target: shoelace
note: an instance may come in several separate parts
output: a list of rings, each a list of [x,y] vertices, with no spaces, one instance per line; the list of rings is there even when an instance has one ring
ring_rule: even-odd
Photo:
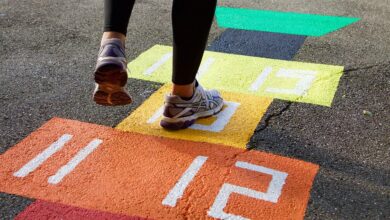
[[[213,100],[213,97],[218,95],[218,93],[217,92],[213,90],[209,91],[204,90],[202,86],[201,88],[200,84],[198,89],[201,90],[198,92],[200,92],[202,97],[206,102],[207,109],[208,108],[210,108],[211,100]]]

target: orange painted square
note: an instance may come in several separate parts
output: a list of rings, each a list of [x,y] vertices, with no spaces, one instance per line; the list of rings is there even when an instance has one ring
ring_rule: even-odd
[[[265,153],[225,147],[221,145],[185,141],[120,131],[107,127],[65,119],[54,118],[35,132],[0,156],[0,191],[98,211],[157,219],[209,219],[208,212],[223,184],[229,183],[261,192],[266,190],[272,178],[270,175],[236,167],[235,164],[239,161],[280,171],[288,174],[284,184],[278,201],[274,203],[232,193],[223,211],[251,219],[303,219],[313,180],[318,170],[318,166],[307,162]],[[16,171],[64,134],[73,134],[72,140],[29,175],[23,178],[12,176]],[[186,188],[183,195],[174,207],[165,206],[161,203],[183,174],[198,156],[208,157],[206,161]],[[104,142],[56,185],[50,184],[46,180],[94,138],[99,138]]]

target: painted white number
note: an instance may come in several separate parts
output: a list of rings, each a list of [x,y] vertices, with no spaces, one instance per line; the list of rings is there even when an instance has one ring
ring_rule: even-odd
[[[190,126],[190,129],[201,130],[215,132],[219,132],[223,130],[226,125],[227,125],[239,106],[240,104],[235,102],[231,102],[225,101],[225,109],[216,115],[217,119],[213,124],[209,125],[204,125],[198,124],[196,123]]]
[[[157,61],[151,66],[147,69],[145,70],[143,74],[146,75],[151,75],[159,68],[167,62],[168,62],[168,60],[172,58],[173,54],[172,52],[169,52],[165,54]],[[201,64],[198,71],[197,76],[198,79],[202,78],[205,73],[207,72],[211,65],[215,62],[215,58],[209,57],[206,61]]]
[[[173,56],[172,52],[170,52],[165,54],[159,59],[161,60],[159,60],[146,70],[145,71],[143,74],[146,75],[151,75],[161,66],[165,63]]]
[[[296,78],[300,79],[297,83],[295,88],[291,89],[271,88],[267,88],[265,92],[276,93],[303,96],[310,88],[316,77],[317,72],[313,71],[298,70],[286,69],[280,69],[276,75],[277,77],[292,78]]]
[[[203,62],[199,68],[197,75],[197,78],[198,80],[202,78],[204,75],[209,69],[211,65],[215,62],[215,58],[209,57],[211,58],[208,58],[204,63]]]
[[[208,213],[210,217],[221,219],[244,220],[249,219],[244,217],[227,213],[223,211],[227,204],[230,196],[233,192],[241,195],[250,197],[256,199],[263,200],[268,202],[277,203],[288,175],[287,173],[241,161],[237,161],[235,165],[237,167],[265,174],[271,175],[272,177],[266,192],[261,192],[251,189],[227,183],[224,183]],[[189,184],[194,178],[208,158],[203,156],[198,156],[171,190],[162,202],[163,205],[175,207],[178,199],[182,197],[185,190]]]
[[[225,101],[225,109],[216,115],[214,116],[218,118],[210,125],[204,125],[198,124],[196,123],[189,127],[190,129],[207,131],[214,132],[219,132],[223,130],[226,125],[227,125],[234,114],[238,108],[240,104],[241,103],[231,102]],[[163,113],[164,106],[161,106],[152,116],[152,117],[147,120],[147,123],[151,124],[155,122],[160,118]]]
[[[265,89],[266,92],[282,94],[293,95],[303,96],[309,90],[313,83],[316,77],[317,72],[315,71],[302,70],[286,69],[281,69],[276,73],[276,77],[283,78],[287,78],[291,79],[292,78],[299,79],[295,86],[295,88],[291,89],[281,88],[269,87]],[[260,87],[261,87],[272,72],[274,68],[270,67],[266,67],[258,77],[251,85],[249,89],[251,91],[258,91]]]
[[[53,184],[58,184],[63,178],[74,170],[77,165],[81,162],[99,146],[103,141],[98,139],[93,139],[87,146],[82,149],[65,165],[60,168],[55,175],[54,175],[50,177],[49,176],[48,183]]]
[[[63,134],[58,140],[53,143],[47,148],[27,163],[21,168],[13,174],[15,177],[19,177],[21,178],[26,177],[30,173],[36,170],[40,166],[48,159],[54,154],[63,148],[63,146],[73,138],[73,136],[69,134]],[[58,184],[63,178],[74,170],[77,165],[81,162],[101,144],[103,140],[93,139],[87,146],[82,149],[65,165],[60,168],[55,175],[48,178],[48,183],[53,184]]]
[[[47,148],[23,166],[23,167],[13,174],[16,177],[26,177],[27,175],[35,170],[49,158],[58,151],[62,149],[62,148],[67,142],[71,140],[73,136],[69,134],[63,134],[58,140],[53,143]]]
[[[171,190],[162,202],[162,204],[167,206],[174,207],[176,206],[177,200],[181,198],[185,190],[189,184],[194,178],[195,176],[206,161],[207,157],[202,156],[198,156],[193,162],[190,166],[185,172],[176,184]]]
[[[238,161],[235,166],[245,169],[270,175],[272,175],[272,179],[266,193],[257,191],[247,188],[226,183],[222,187],[217,196],[213,204],[208,213],[211,217],[223,219],[239,219],[241,220],[248,219],[241,216],[225,213],[223,210],[226,206],[230,195],[233,193],[239,194],[253,198],[270,202],[277,203],[279,197],[280,197],[282,189],[288,174],[283,172],[261,166],[256,165],[245,162]]]
[[[262,85],[270,74],[272,73],[273,69],[272,67],[266,67],[258,77],[255,81],[256,82],[253,82],[250,88],[251,91],[258,91],[258,90]]]

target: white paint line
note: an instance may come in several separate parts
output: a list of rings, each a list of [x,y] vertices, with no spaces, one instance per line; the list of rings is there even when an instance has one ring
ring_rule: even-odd
[[[267,191],[261,199],[275,203],[277,203],[279,197],[280,197],[283,186],[288,175],[287,173],[272,169],[265,167],[252,164],[246,162],[238,161],[237,160],[236,165],[237,167],[250,170],[253,171],[263,173],[270,175],[272,175],[272,179],[267,190]]]
[[[235,165],[240,168],[247,169],[253,171],[267,174],[272,175],[272,179],[270,183],[266,193],[243,187],[227,183],[223,184],[212,206],[208,212],[208,215],[213,218],[224,219],[247,220],[245,217],[224,212],[224,208],[225,208],[228,202],[229,196],[234,193],[250,197],[255,199],[264,200],[270,202],[277,203],[279,198],[281,194],[282,189],[288,174],[284,172],[279,171],[261,166],[256,165],[241,161],[237,161]]]
[[[300,70],[288,69],[280,69],[276,75],[277,77],[286,78],[295,78],[300,79],[296,84],[295,88],[291,89],[279,88],[268,88],[264,91],[272,93],[284,94],[302,96],[306,94],[307,92],[311,87],[316,77],[317,72],[315,71]]]
[[[227,214],[224,210],[228,202],[229,198],[232,193],[235,193],[253,198],[256,198],[258,192],[254,190],[247,188],[234,185],[228,183],[224,183],[221,188],[213,204],[207,214],[211,217],[219,219],[240,220],[249,220],[249,219],[241,216],[228,213]]]
[[[72,139],[73,136],[69,134],[63,134],[57,141],[53,143],[47,148],[26,164],[23,167],[13,174],[16,177],[25,177],[36,169],[49,158],[55,153],[61,149],[68,141]]]
[[[266,67],[254,82],[252,83],[250,87],[250,91],[258,91],[259,89],[265,81],[270,74],[272,73],[273,69],[272,67]]]
[[[162,116],[164,109],[164,105],[162,106],[154,113],[152,117],[147,120],[147,123],[150,124],[154,123],[155,122]]]
[[[87,146],[82,149],[65,165],[60,168],[55,175],[54,175],[50,177],[49,176],[48,183],[53,184],[57,184],[67,175],[74,170],[75,167],[81,162],[91,153],[100,145],[103,141],[99,139],[94,139],[94,140],[90,142]]]
[[[174,207],[176,206],[177,200],[181,198],[183,195],[185,190],[189,184],[194,178],[195,176],[201,168],[208,158],[204,156],[197,156],[187,170],[184,173],[176,184],[171,190],[162,202],[162,204],[167,206]]]
[[[318,72],[317,71],[309,70],[293,69],[287,69],[281,68],[279,72],[284,74],[287,75],[292,75],[296,74],[303,75],[313,75],[313,76],[317,75]]]
[[[166,62],[173,56],[172,52],[170,52],[162,56],[160,60],[159,60],[146,70],[143,74],[146,75],[150,75],[154,72],[162,65]]]
[[[214,132],[218,132],[222,131],[229,122],[232,116],[233,116],[237,109],[240,105],[240,103],[232,102],[225,101],[226,108],[216,115],[217,119],[213,124],[209,125],[203,125],[195,123],[189,127],[191,129],[207,131]]]
[[[215,58],[210,57],[210,58],[207,59],[200,67],[197,74],[197,79],[201,79],[206,72],[207,72],[211,65],[215,62]]]

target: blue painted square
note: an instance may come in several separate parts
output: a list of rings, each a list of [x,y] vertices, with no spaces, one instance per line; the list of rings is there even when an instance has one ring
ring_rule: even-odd
[[[233,29],[228,29],[218,37],[208,48],[208,50],[219,52],[261,57],[286,60],[291,60],[301,47],[307,36],[275,33],[256,31],[252,31]]]

